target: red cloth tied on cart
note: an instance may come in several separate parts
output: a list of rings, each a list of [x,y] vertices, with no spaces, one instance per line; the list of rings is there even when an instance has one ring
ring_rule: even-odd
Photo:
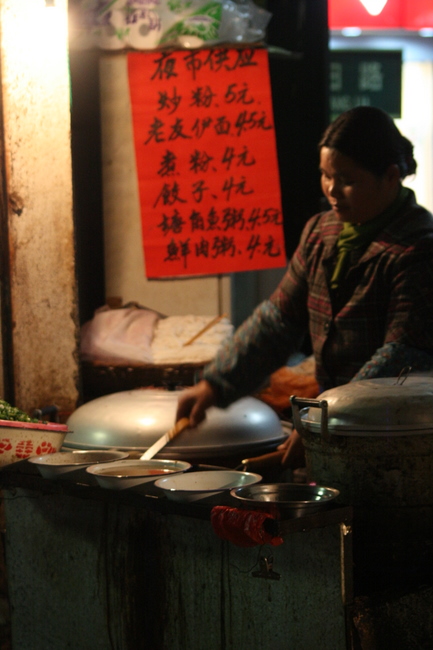
[[[214,532],[222,539],[229,541],[238,546],[245,547],[268,544],[275,546],[282,544],[284,539],[277,534],[277,521],[273,516],[265,512],[246,510],[224,506],[214,506],[211,512],[211,522]]]

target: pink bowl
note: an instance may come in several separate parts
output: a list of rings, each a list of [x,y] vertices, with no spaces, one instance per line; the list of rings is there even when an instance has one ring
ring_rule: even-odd
[[[58,452],[62,446],[65,437],[68,432],[68,426],[64,424],[50,423],[38,423],[14,421],[0,420],[0,466],[4,466],[24,459],[28,457]]]

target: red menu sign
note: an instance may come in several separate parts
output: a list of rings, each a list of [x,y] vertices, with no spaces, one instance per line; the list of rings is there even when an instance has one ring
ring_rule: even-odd
[[[226,273],[280,267],[286,264],[279,178],[267,53],[265,49],[223,49],[138,52],[128,54],[128,68],[146,271],[147,278]]]

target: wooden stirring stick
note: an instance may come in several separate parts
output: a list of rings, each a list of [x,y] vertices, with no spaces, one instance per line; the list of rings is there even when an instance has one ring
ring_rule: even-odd
[[[183,347],[187,346],[191,344],[212,327],[218,323],[221,320],[226,317],[227,317],[227,314],[223,314],[216,317],[211,321],[196,334],[193,337],[183,344]]]
[[[171,429],[164,434],[154,443],[140,456],[140,460],[149,460],[153,458],[165,445],[182,431],[189,426],[189,418],[183,418],[178,421],[175,424]]]

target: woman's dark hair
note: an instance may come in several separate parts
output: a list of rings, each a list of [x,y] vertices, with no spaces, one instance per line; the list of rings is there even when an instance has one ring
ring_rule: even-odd
[[[416,172],[417,164],[413,156],[413,144],[401,134],[391,117],[384,111],[375,107],[359,106],[344,112],[327,127],[319,143],[319,148],[324,147],[332,148],[351,158],[361,166],[378,176],[382,176],[391,164],[398,164],[401,179]]]

